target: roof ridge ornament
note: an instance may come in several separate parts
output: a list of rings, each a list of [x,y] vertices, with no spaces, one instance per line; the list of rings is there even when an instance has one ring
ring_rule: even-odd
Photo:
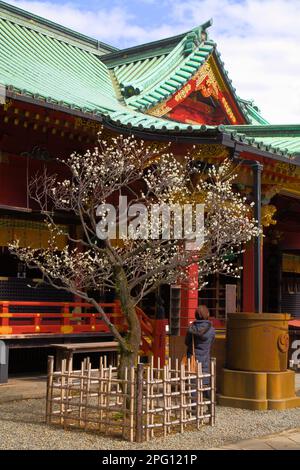
[[[199,36],[196,31],[191,31],[186,35],[184,44],[183,53],[183,54],[185,57],[189,55],[199,46],[201,42]]]
[[[204,23],[200,26],[202,30],[205,30],[213,25],[213,18],[211,18],[206,22]]]
[[[213,19],[209,19],[208,21],[197,27],[188,32],[185,37],[184,43],[183,54],[185,57],[189,55],[198,47],[206,41],[208,40],[208,35],[206,30],[213,24]]]
[[[121,83],[120,85],[120,89],[121,93],[124,98],[129,98],[133,96],[138,95],[141,93],[142,89],[141,87],[135,87],[134,83],[128,84],[124,83]]]

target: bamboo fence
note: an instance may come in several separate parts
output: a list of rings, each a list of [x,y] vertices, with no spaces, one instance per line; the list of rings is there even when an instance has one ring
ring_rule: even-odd
[[[51,424],[57,424],[67,428],[74,427],[120,437],[127,440],[139,442],[146,441],[175,432],[183,432],[187,429],[200,429],[204,424],[214,425],[215,421],[216,381],[216,364],[215,359],[211,360],[210,373],[202,373],[201,363],[197,363],[197,370],[192,372],[190,362],[185,366],[180,364],[177,359],[173,364],[170,359],[166,365],[154,367],[152,360],[149,365],[138,362],[137,367],[132,367],[126,370],[124,379],[120,380],[117,375],[117,368],[107,364],[106,356],[100,358],[99,369],[92,369],[89,357],[82,362],[80,370],[72,370],[70,363],[67,369],[66,360],[62,361],[61,371],[54,371],[54,357],[48,356],[48,369],[46,411],[46,423]]]

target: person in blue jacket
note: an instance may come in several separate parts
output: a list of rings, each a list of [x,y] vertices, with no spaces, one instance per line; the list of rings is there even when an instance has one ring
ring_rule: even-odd
[[[215,330],[212,324],[209,320],[209,309],[204,305],[200,305],[195,311],[195,320],[189,327],[186,334],[185,343],[187,347],[187,358],[191,357],[193,353],[193,340],[194,342],[194,349],[196,360],[202,364],[202,373],[210,373],[211,348],[215,337]],[[209,377],[203,378],[203,385],[209,385],[210,382]]]

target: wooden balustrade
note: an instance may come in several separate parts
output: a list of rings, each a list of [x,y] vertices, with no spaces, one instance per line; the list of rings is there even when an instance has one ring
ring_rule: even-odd
[[[50,302],[28,301],[0,301],[0,335],[7,335],[30,334],[53,334],[58,333],[63,334],[95,332],[108,333],[109,329],[101,318],[101,315],[91,304],[83,302]],[[110,303],[99,303],[111,322],[121,331],[126,329],[125,321],[118,302]],[[28,308],[32,308],[33,312],[28,312]],[[16,312],[16,307],[21,311]],[[57,308],[57,312],[52,311]]]
[[[0,337],[18,336],[50,334],[55,335],[59,334],[110,333],[109,329],[93,305],[85,302],[55,302],[33,301],[15,301],[5,300],[0,302]],[[136,310],[141,323],[142,339],[140,354],[145,355],[153,355],[155,341],[154,336],[158,333],[158,329],[156,323],[152,320],[137,306]],[[128,327],[124,316],[122,313],[119,301],[108,303],[99,303],[109,319],[121,333],[125,333]],[[162,358],[164,357],[164,342],[161,337],[162,333],[160,332],[156,342],[155,353]]]

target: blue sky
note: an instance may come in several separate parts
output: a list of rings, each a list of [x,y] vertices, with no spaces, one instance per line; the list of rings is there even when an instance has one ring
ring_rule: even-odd
[[[214,22],[209,34],[217,43],[227,70],[239,95],[244,98],[254,100],[261,110],[263,115],[272,123],[300,123],[300,29],[299,25],[300,11],[300,0],[118,0],[7,0],[10,3],[120,48],[152,41],[184,32],[206,21],[212,17]]]
[[[83,11],[90,10],[95,12],[100,9],[110,10],[113,8],[119,8],[127,12],[131,15],[134,22],[139,25],[146,28],[151,28],[151,26],[158,26],[162,23],[162,18],[166,18],[166,22],[174,24],[174,20],[170,14],[170,2],[162,0],[161,1],[145,0],[133,0],[129,1],[123,0],[75,0],[71,2],[64,2],[64,0],[58,0],[57,3],[62,4],[67,3],[71,3]]]

